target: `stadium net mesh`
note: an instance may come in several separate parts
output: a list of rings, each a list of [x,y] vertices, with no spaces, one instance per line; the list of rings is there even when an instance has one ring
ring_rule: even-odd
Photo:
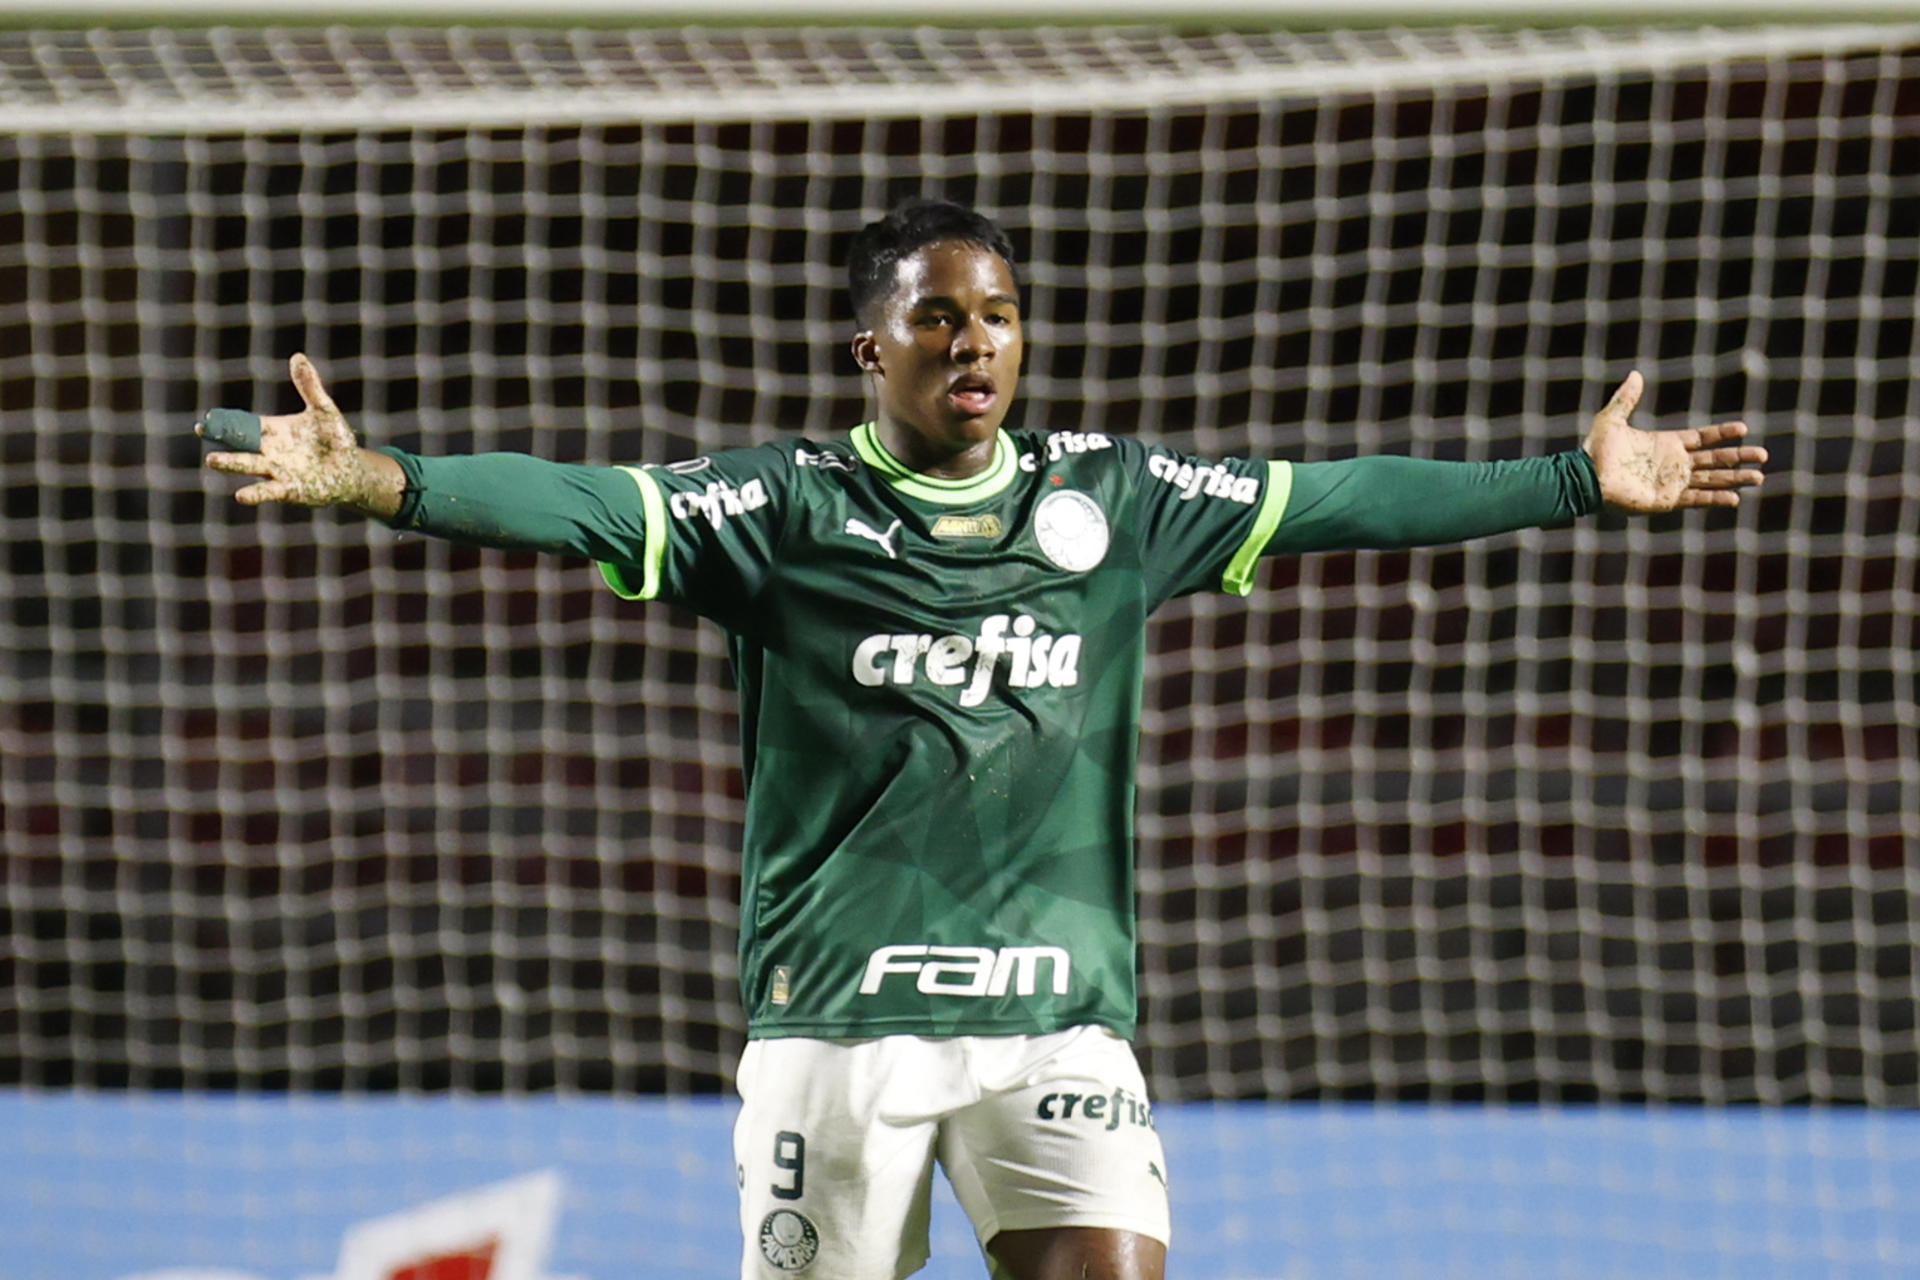
[[[433,452],[516,448],[567,461],[665,461],[861,419],[838,262],[848,234],[900,197],[926,191],[974,202],[1010,226],[1024,262],[1032,340],[1024,424],[1134,432],[1206,453],[1317,459],[1380,451],[1480,460],[1566,448],[1628,369],[1647,375],[1646,425],[1747,418],[1775,458],[1766,495],[1734,512],[1584,524],[1419,553],[1323,555],[1268,565],[1254,598],[1182,601],[1155,623],[1139,800],[1144,1060],[1160,1097],[1920,1102],[1914,938],[1920,850],[1920,451],[1915,299],[1920,287],[1920,28],[1180,36],[1156,30],[932,32],[227,31],[0,35],[0,408],[6,414],[0,635],[1,1082],[47,1087],[706,1092],[725,1085],[743,1028],[732,985],[741,801],[731,692],[719,635],[683,612],[620,603],[581,564],[452,548],[330,515],[237,510],[186,428],[213,404],[290,408],[286,355],[308,351],[365,437]]]

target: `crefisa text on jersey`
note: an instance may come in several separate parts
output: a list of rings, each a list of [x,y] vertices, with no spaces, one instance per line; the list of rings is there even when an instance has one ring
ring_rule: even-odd
[[[1148,460],[1149,474],[1179,489],[1182,502],[1189,501],[1203,494],[1208,497],[1223,498],[1244,505],[1253,505],[1260,497],[1260,483],[1255,477],[1239,475],[1222,464],[1196,466],[1191,462],[1167,455],[1156,454]]]
[[[673,491],[668,500],[669,509],[675,518],[686,519],[698,516],[705,517],[716,530],[727,518],[744,514],[766,506],[770,500],[763,480],[751,477],[737,488],[724,481],[706,483],[703,493],[687,491]]]
[[[1045,441],[1046,461],[1050,463],[1059,461],[1069,454],[1083,454],[1108,449],[1113,446],[1112,439],[1103,433],[1093,432],[1061,431],[1050,433]],[[1023,471],[1032,472],[1037,470],[1041,460],[1037,453],[1023,453],[1017,463]]]
[[[1082,636],[1073,633],[1057,636],[1038,633],[1036,620],[1028,615],[995,614],[983,620],[976,636],[883,633],[868,636],[855,646],[850,670],[856,682],[865,687],[915,684],[922,674],[932,685],[965,686],[957,699],[960,706],[973,707],[986,701],[996,665],[1003,655],[1009,659],[1008,685],[1015,688],[1066,687],[1077,685]]]

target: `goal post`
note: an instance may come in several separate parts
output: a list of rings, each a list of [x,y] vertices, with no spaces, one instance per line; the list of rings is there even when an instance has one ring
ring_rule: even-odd
[[[716,638],[674,611],[622,607],[571,565],[427,545],[349,521],[235,512],[195,468],[183,424],[206,403],[282,404],[287,351],[309,350],[368,437],[436,450],[506,447],[603,462],[672,457],[853,422],[862,393],[842,358],[838,249],[855,226],[905,193],[946,190],[1003,217],[1019,240],[1034,321],[1026,423],[1135,431],[1208,451],[1316,458],[1382,450],[1480,458],[1562,448],[1629,367],[1650,379],[1649,422],[1749,417],[1779,459],[1773,491],[1739,514],[1538,532],[1455,549],[1277,563],[1253,605],[1199,598],[1158,623],[1141,804],[1148,1061],[1169,1096],[1350,1092],[1891,1101],[1912,1096],[1914,1055],[1883,1021],[1912,990],[1884,977],[1915,829],[1907,422],[1915,260],[1908,223],[1914,28],[1175,37],[1163,32],[160,32],[7,38],[3,377],[9,415],[15,557],[5,792],[14,908],[62,933],[22,948],[23,989],[66,1013],[16,1016],[5,1044],[17,1078],[52,1083],[712,1087],[739,1033],[728,957],[738,809],[733,716]],[[911,116],[898,94],[914,81],[955,86]],[[73,969],[66,929],[114,926]],[[1830,1007],[1794,985],[1813,972],[1843,985]],[[771,110],[787,82],[806,112]]]
[[[1212,454],[1321,460],[1377,451],[1484,460],[1568,448],[1629,369],[1646,375],[1645,426],[1745,418],[1773,455],[1766,487],[1736,511],[1586,522],[1441,549],[1269,562],[1252,598],[1178,601],[1154,622],[1139,797],[1143,1061],[1158,1099],[1920,1105],[1913,902],[1920,901],[1919,436],[1920,24],[1786,26],[1178,32],[1160,27],[924,29],[247,27],[0,31],[0,599],[0,1084],[33,1091],[702,1095],[726,1090],[744,1029],[733,987],[741,808],[736,716],[720,637],[682,611],[621,603],[585,564],[448,547],[327,514],[235,510],[186,428],[216,403],[290,408],[285,358],[304,349],[365,438],[431,453],[514,448],[569,462],[667,461],[860,421],[840,261],[851,233],[904,195],[946,193],[1002,219],[1019,249],[1031,341],[1021,423],[1129,432]]]

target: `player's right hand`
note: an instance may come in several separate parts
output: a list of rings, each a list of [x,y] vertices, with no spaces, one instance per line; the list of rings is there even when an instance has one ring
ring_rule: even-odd
[[[194,427],[197,435],[240,452],[212,452],[204,463],[217,472],[260,478],[235,492],[235,499],[248,506],[278,501],[310,506],[361,505],[368,496],[370,483],[355,434],[326,391],[317,371],[306,355],[297,353],[290,360],[291,377],[307,408],[299,414],[258,416],[240,410],[213,410]]]

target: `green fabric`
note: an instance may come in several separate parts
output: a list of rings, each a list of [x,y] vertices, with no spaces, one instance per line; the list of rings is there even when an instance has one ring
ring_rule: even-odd
[[[1288,506],[1292,487],[1292,464],[1283,460],[1268,463],[1268,481],[1254,526],[1230,562],[1222,581],[1222,590],[1244,596],[1251,593],[1257,560],[1264,553]]]
[[[1584,451],[1571,451],[1511,461],[1460,463],[1385,456],[1293,465],[1292,490],[1284,517],[1265,549],[1269,555],[1339,549],[1392,549],[1450,543],[1532,527],[1563,525],[1600,507],[1598,477]]]
[[[984,479],[931,485],[880,450],[869,432],[822,442],[799,440],[641,469],[568,467],[514,455],[401,461],[418,490],[406,527],[488,545],[588,555],[620,594],[681,602],[726,629],[741,701],[742,762],[747,784],[740,933],[742,993],[754,1037],[1040,1032],[1096,1023],[1129,1035],[1136,1016],[1132,809],[1147,618],[1163,601],[1191,591],[1250,588],[1258,554],[1450,541],[1571,518],[1599,503],[1590,464],[1579,454],[1484,466],[1388,458],[1309,464],[1201,460],[1119,436],[1006,432]]]
[[[664,498],[657,483],[646,468],[622,467],[622,471],[631,476],[640,490],[646,524],[646,546],[639,585],[633,585],[620,565],[603,561],[598,565],[604,580],[613,591],[628,600],[649,600],[657,597],[665,554],[667,513]]]
[[[1016,456],[1004,431],[996,440],[993,459],[980,474],[962,479],[948,479],[916,473],[892,456],[880,440],[874,423],[866,423],[854,429],[849,440],[862,460],[888,477],[897,488],[928,501],[952,504],[963,504],[995,496],[1013,482]]]
[[[619,468],[556,463],[513,452],[430,458],[389,447],[379,450],[399,463],[407,479],[408,494],[390,525],[455,541],[500,549],[548,551],[645,566],[649,522],[633,477]]]
[[[1119,437],[1018,432],[1005,434],[984,483],[929,486],[859,434],[827,441],[791,441],[648,471],[664,498],[670,528],[659,593],[726,626],[741,699],[747,805],[741,915],[741,984],[753,1036],[1016,1033],[1098,1023],[1128,1035],[1136,1017],[1132,811],[1147,616],[1169,596],[1216,587],[1255,523],[1269,471],[1265,462],[1209,463]]]

